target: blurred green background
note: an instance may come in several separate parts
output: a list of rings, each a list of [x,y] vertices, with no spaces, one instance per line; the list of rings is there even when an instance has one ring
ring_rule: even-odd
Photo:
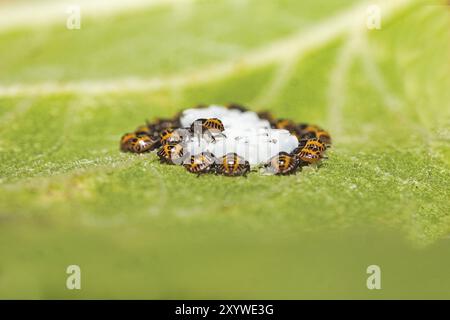
[[[408,1],[280,0],[78,1],[81,9],[81,29],[67,29],[68,7],[76,1],[0,1],[0,173],[0,298],[64,299],[81,298],[291,298],[450,298],[450,207],[449,203],[450,109],[450,10],[446,1]],[[309,168],[292,177],[250,175],[246,178],[229,179],[218,176],[193,176],[180,167],[160,166],[154,154],[132,155],[118,152],[119,136],[154,117],[168,117],[185,108],[201,103],[223,103],[240,102],[255,110],[270,109],[276,116],[317,124],[329,130],[334,140],[328,159],[317,169]],[[72,263],[81,266],[82,290],[66,290],[66,267]],[[382,270],[382,290],[366,289],[366,268],[375,263]],[[373,13],[373,3],[380,7],[381,29],[369,29],[365,23]]]

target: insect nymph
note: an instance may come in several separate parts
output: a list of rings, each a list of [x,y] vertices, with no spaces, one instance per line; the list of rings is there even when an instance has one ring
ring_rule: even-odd
[[[294,149],[293,153],[298,159],[302,164],[313,164],[319,162],[323,158],[323,154],[326,148],[324,143],[318,139],[312,139],[308,140],[301,140],[298,147]]]
[[[221,132],[224,131],[224,126],[221,120],[217,118],[211,118],[205,119],[207,118],[201,118],[203,119],[198,119],[193,122],[190,128],[192,132],[195,130],[195,126],[198,125],[204,130],[210,130],[217,131]]]
[[[222,133],[225,129],[221,120],[217,118],[202,118],[194,121],[191,125],[189,130],[200,140],[200,137],[204,135],[204,134],[208,135],[211,140],[215,142],[215,135],[220,135],[218,136],[227,137]]]
[[[151,151],[155,149],[159,144],[159,140],[149,136],[145,135],[141,135],[139,136],[133,133],[128,133],[122,136],[120,146],[122,151],[127,151],[137,153],[141,153]]]
[[[162,132],[161,132],[160,136],[161,144],[176,143],[180,143],[186,140],[190,137],[190,131],[186,129],[181,128],[177,129],[167,129]]]
[[[304,148],[311,151],[323,153],[326,149],[326,144],[319,139],[315,138],[312,139],[300,141],[299,146],[302,145],[303,145],[303,149]]]
[[[299,163],[296,157],[285,152],[280,152],[279,154],[271,158],[266,166],[269,172],[278,175],[288,175],[294,173],[298,167]]]
[[[177,143],[170,143],[164,145],[158,150],[157,154],[160,159],[161,164],[162,163],[173,164],[181,164],[186,155],[185,154],[182,145]]]
[[[250,166],[249,162],[242,157],[235,153],[229,153],[221,158],[217,166],[217,173],[227,176],[245,176],[250,170]]]
[[[332,142],[330,134],[326,131],[320,128],[316,131],[316,137],[325,144],[327,145],[331,145],[331,141]]]
[[[320,140],[322,142],[327,145],[331,145],[331,137],[329,133],[316,125],[301,124],[297,126],[297,137],[301,140],[306,140],[316,138]]]
[[[137,138],[136,134],[132,133],[125,133],[121,138],[120,143],[120,147],[121,151],[125,152],[129,151],[129,144],[132,140]]]
[[[194,156],[191,156],[189,162],[185,164],[184,165],[184,166],[189,172],[194,173],[198,175],[211,172],[214,170],[216,159],[212,153],[207,152],[203,152]]]

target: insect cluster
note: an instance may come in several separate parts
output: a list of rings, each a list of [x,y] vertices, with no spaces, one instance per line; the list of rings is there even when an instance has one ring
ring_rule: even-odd
[[[319,163],[325,156],[325,152],[331,145],[331,137],[326,131],[317,126],[303,123],[299,124],[287,119],[275,119],[270,112],[265,111],[254,114],[257,118],[268,124],[266,130],[282,131],[286,130],[295,142],[296,146],[287,151],[280,151],[261,163],[251,166],[249,161],[243,155],[233,151],[229,152],[225,150],[218,157],[208,150],[199,150],[193,152],[192,146],[204,142],[214,145],[221,139],[227,139],[227,126],[218,117],[198,118],[188,125],[182,126],[182,113],[171,119],[157,119],[139,127],[132,133],[127,133],[122,136],[120,143],[120,147],[123,152],[141,153],[150,152],[155,150],[161,163],[184,166],[187,171],[198,175],[212,173],[228,176],[244,176],[251,171],[251,167],[259,167],[268,174],[287,175],[297,172],[302,167]],[[238,112],[238,116],[251,112],[245,107],[235,104],[229,104],[224,111]],[[204,109],[208,106],[199,106],[195,109]],[[234,137],[235,141],[241,137]]]

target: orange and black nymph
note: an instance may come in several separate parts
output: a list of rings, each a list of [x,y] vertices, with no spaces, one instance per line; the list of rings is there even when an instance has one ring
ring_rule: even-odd
[[[211,153],[207,152],[203,152],[194,156],[191,156],[188,162],[184,164],[184,167],[190,172],[198,175],[211,172],[214,171],[216,160],[215,156]]]
[[[136,139],[137,139],[137,137],[135,133],[127,133],[123,135],[120,140],[120,150],[124,152],[130,151],[129,150],[129,144],[131,140]]]
[[[178,117],[175,117],[171,119],[169,118],[158,118],[153,122],[148,122],[147,125],[149,129],[153,132],[157,132],[159,134],[163,131],[167,129],[175,129],[180,127],[180,122]]]
[[[221,120],[217,118],[201,118],[203,119],[198,119],[194,121],[191,125],[189,129],[190,133],[197,137],[200,142],[200,136],[209,136],[210,140],[214,142],[216,140],[214,136],[218,136],[227,137],[221,132],[225,130],[224,126]]]
[[[161,164],[162,163],[171,164],[182,164],[183,161],[187,155],[185,153],[181,144],[175,143],[167,143],[169,144],[162,145],[160,149],[158,150],[157,154],[160,159]]]
[[[202,130],[206,130],[217,131],[221,132],[225,130],[224,126],[221,120],[217,118],[201,118],[203,119],[198,119],[193,122],[190,128],[191,133],[195,131],[196,125],[200,125],[202,129]]]
[[[326,145],[331,145],[331,137],[329,133],[316,125],[300,124],[298,125],[297,126],[296,135],[299,139],[300,140],[306,140],[316,138],[323,142]]]
[[[304,165],[313,164],[318,162],[323,158],[323,154],[321,151],[317,151],[309,150],[308,148],[299,146],[291,153],[295,156],[296,156],[299,162],[299,165]]]
[[[235,153],[228,153],[220,159],[217,165],[216,172],[223,175],[228,176],[245,176],[251,170],[249,162],[242,157]]]
[[[170,143],[180,143],[186,140],[190,137],[190,131],[186,129],[181,128],[177,129],[167,129],[160,133],[160,137],[161,143],[162,145]]]
[[[327,148],[324,142],[317,138],[313,138],[313,139],[306,140],[306,142],[303,147],[304,148],[311,151],[323,153],[326,149]],[[304,141],[300,141],[299,146],[303,144]]]
[[[281,152],[273,157],[269,161],[265,166],[268,172],[272,173],[276,175],[287,175],[295,173],[298,168],[299,162],[295,155],[292,155],[285,152]]]
[[[286,119],[277,119],[274,123],[275,128],[279,129],[283,129],[287,130],[291,132],[295,130],[296,129],[296,125],[292,120]]]
[[[316,131],[316,137],[326,145],[330,146],[332,142],[330,134],[326,131],[320,128]]]
[[[141,135],[139,136],[134,133],[128,133],[123,135],[121,139],[120,145],[120,149],[125,152],[142,153],[151,151],[155,149],[159,146],[159,140],[149,136],[145,135]]]

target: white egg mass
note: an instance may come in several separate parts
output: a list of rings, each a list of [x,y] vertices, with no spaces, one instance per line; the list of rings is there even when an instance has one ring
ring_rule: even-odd
[[[217,105],[212,105],[208,107],[187,109],[181,114],[180,121],[182,127],[190,127],[195,120],[205,118],[217,118],[221,120],[224,126],[223,136],[215,134],[213,139],[207,139],[203,137],[194,138],[187,142],[185,149],[192,155],[198,154],[202,152],[212,152],[216,157],[220,157],[228,153],[236,153],[246,159],[250,164],[254,166],[266,163],[272,157],[283,151],[289,153],[293,151],[298,145],[298,141],[297,137],[282,129],[272,129],[268,120],[260,119],[255,112],[249,111],[242,112],[236,109],[229,109],[225,107]]]

